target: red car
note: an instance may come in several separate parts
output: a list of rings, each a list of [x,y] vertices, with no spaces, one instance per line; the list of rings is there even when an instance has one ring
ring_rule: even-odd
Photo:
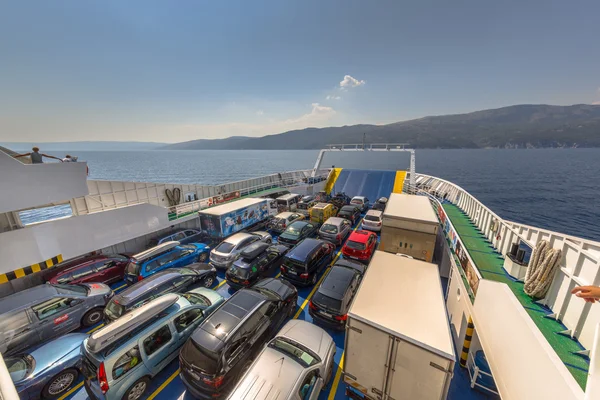
[[[119,254],[111,255],[100,255],[88,256],[61,263],[50,269],[48,275],[45,276],[46,281],[55,284],[74,284],[96,282],[105,283],[107,284],[117,282],[124,279],[124,270],[129,260],[128,256]]]
[[[342,254],[347,258],[368,262],[374,253],[377,242],[377,235],[372,232],[360,230],[352,232],[342,249]]]

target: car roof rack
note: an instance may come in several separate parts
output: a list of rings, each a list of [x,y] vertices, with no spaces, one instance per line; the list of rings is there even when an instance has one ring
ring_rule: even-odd
[[[150,249],[144,251],[136,254],[131,257],[138,261],[146,259],[152,257],[161,253],[169,250],[181,244],[177,241],[168,241]]]
[[[244,249],[241,253],[241,257],[244,259],[248,260],[252,260],[254,259],[265,251],[270,245],[270,244],[262,242],[258,242],[252,244]]]

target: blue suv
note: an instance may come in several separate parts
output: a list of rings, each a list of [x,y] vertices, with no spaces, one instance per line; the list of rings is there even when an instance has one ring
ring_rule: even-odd
[[[163,270],[175,267],[182,267],[196,262],[203,263],[209,258],[210,251],[210,247],[204,244],[197,243],[182,245],[176,241],[170,241],[159,245],[150,249],[132,256],[128,264],[125,269],[125,279],[128,283],[132,284]]]

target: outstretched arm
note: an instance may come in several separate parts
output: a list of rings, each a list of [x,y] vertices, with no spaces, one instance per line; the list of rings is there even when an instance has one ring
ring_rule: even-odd
[[[59,158],[54,156],[44,154],[40,154],[44,157],[50,158],[58,160],[62,162],[62,159]]]
[[[600,301],[600,287],[594,286],[577,286],[570,292],[578,297],[583,298],[586,302],[595,303],[596,301]]]
[[[15,158],[25,157],[23,156],[28,156],[32,153],[25,153],[16,155],[12,156]]]

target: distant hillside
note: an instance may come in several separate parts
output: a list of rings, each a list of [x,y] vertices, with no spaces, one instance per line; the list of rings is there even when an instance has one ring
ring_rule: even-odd
[[[152,150],[164,147],[167,143],[147,142],[130,142],[108,141],[81,141],[79,142],[51,142],[47,143],[19,142],[1,142],[0,146],[4,146],[17,151],[30,151],[33,146],[39,147],[41,151],[55,151],[59,150],[80,151],[99,151],[132,150]]]
[[[257,138],[241,137],[213,140],[202,139],[164,146],[163,149],[301,149],[314,149],[321,148],[328,144],[362,143],[363,133],[367,134],[367,143],[398,142],[405,142],[416,148],[489,148],[562,147],[600,147],[600,106],[579,104],[570,106],[532,105],[518,105],[463,114],[427,117],[385,125],[362,125],[322,128],[308,128]]]

